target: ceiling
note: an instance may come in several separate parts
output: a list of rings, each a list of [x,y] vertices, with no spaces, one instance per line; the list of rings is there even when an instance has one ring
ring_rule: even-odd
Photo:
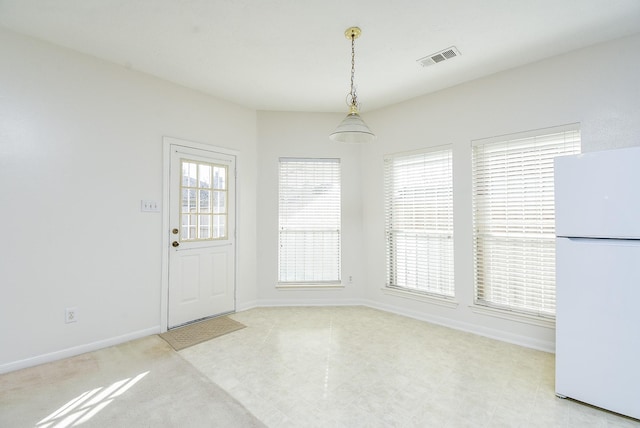
[[[356,25],[362,28],[362,36],[356,40],[356,84],[363,111],[379,108],[491,74],[586,46],[640,32],[640,1],[632,0],[262,0],[0,0],[0,26],[171,81],[258,110],[335,112],[346,111],[345,98],[349,90],[351,59],[350,41],[343,34],[347,28]],[[423,67],[415,60],[450,47],[456,46],[462,55],[429,67]]]

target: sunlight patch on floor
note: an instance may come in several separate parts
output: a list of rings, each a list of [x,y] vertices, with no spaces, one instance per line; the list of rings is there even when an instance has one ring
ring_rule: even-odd
[[[131,378],[128,378],[120,380],[107,387],[99,387],[85,392],[70,401],[36,424],[36,428],[62,428],[78,426],[88,421],[108,405],[113,402],[115,398],[123,394],[150,372],[148,371]]]

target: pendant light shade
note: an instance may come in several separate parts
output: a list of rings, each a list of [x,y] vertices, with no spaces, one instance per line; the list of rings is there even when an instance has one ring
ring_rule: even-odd
[[[360,27],[350,27],[345,32],[345,37],[351,40],[351,83],[350,92],[347,97],[347,103],[350,109],[348,114],[337,127],[334,132],[329,135],[329,138],[334,141],[350,143],[357,143],[370,142],[374,140],[375,136],[360,116],[358,109],[359,105],[354,83],[355,69],[355,39],[359,37],[361,33]]]
[[[360,116],[358,112],[354,112],[348,114],[329,137],[333,141],[349,143],[357,143],[372,142],[375,136]]]

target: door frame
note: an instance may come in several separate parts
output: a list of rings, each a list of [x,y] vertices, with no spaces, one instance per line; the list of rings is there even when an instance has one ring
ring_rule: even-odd
[[[235,230],[228,233],[234,233],[235,240],[234,257],[234,312],[237,305],[238,251],[238,210],[239,192],[238,175],[239,151],[223,147],[190,141],[173,137],[163,136],[163,180],[162,213],[162,259],[160,315],[160,329],[162,334],[168,331],[168,312],[169,308],[168,304],[169,282],[169,256],[171,236],[170,235],[170,176],[171,154],[172,148],[177,146],[192,149],[202,150],[210,152],[233,156],[235,157],[235,203],[234,218]]]

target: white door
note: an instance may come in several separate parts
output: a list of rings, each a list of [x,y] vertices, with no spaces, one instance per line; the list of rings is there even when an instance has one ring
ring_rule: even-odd
[[[201,319],[234,311],[235,307],[235,156],[179,146],[172,144],[170,165],[169,216],[169,246],[168,327],[170,328]]]

